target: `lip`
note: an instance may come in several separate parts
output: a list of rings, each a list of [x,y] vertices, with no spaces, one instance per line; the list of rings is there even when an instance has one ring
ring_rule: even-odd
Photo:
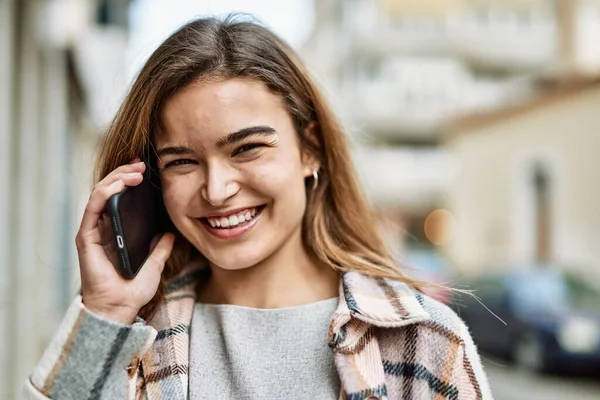
[[[202,225],[210,234],[219,239],[233,239],[238,238],[252,230],[262,215],[262,213],[267,206],[259,206],[257,213],[251,221],[242,223],[234,228],[228,228],[224,229],[218,228],[213,228],[208,222],[205,218],[199,219]],[[240,211],[245,210],[249,208],[243,208],[238,210]],[[226,215],[232,215],[231,214],[223,214]]]

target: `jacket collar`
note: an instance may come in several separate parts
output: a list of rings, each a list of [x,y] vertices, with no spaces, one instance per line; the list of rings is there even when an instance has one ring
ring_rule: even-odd
[[[329,331],[329,344],[334,349],[345,349],[350,350],[364,335],[371,327],[384,328],[396,328],[427,320],[429,315],[420,304],[415,294],[406,284],[396,281],[364,275],[357,272],[344,272],[341,277],[339,303],[332,319]]]
[[[330,329],[330,344],[334,346],[339,343],[340,338],[349,324],[357,324],[361,322],[370,326],[385,328],[392,328],[399,327],[429,319],[429,315],[423,308],[414,292],[404,283],[384,278],[374,277],[352,271],[342,273],[340,281],[338,306],[332,318]],[[187,266],[181,274],[166,284],[166,293],[167,301],[183,296],[194,298],[196,285],[205,277],[206,268],[200,264]],[[158,331],[171,328],[167,320],[161,319],[156,324],[152,324]],[[191,317],[191,313],[187,312],[185,314]]]

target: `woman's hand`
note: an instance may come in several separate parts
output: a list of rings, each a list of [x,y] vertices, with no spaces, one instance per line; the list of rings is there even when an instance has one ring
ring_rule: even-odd
[[[126,324],[132,323],[140,309],[150,301],[156,293],[164,266],[173,248],[174,236],[171,232],[163,234],[135,278],[130,280],[123,278],[109,259],[103,247],[100,222],[108,200],[111,196],[123,190],[124,186],[137,186],[142,182],[145,165],[137,159],[131,163],[117,168],[96,185],[86,206],[80,227],[75,240],[79,258],[83,303],[91,311],[110,320]]]

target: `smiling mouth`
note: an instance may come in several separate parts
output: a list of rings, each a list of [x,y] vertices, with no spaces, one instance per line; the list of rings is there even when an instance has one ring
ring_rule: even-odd
[[[260,214],[266,206],[262,205],[263,206],[252,207],[226,217],[206,217],[200,218],[202,223],[209,226],[214,229],[223,229],[223,230],[241,227],[251,222],[260,215]]]

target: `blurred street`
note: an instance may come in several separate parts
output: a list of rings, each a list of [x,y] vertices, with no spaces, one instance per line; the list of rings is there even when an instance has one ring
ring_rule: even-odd
[[[547,355],[563,354],[567,373],[570,359],[583,352],[596,358],[589,371],[597,371],[600,360],[600,184],[597,173],[600,168],[600,112],[600,0],[249,0],[0,0],[0,159],[0,400],[12,400],[38,361],[81,285],[75,238],[93,183],[93,162],[98,146],[133,80],[151,53],[178,27],[196,17],[237,15],[266,25],[297,51],[337,114],[352,147],[354,166],[393,258],[410,276],[439,286],[425,288],[425,294],[453,307],[467,324],[480,351],[510,356],[533,368],[543,368]],[[530,374],[499,359],[483,356],[495,400],[600,400],[600,379]],[[456,297],[447,286],[473,290],[477,296]]]
[[[591,378],[574,378],[552,375],[535,375],[531,373],[522,371],[502,361],[483,356],[485,369],[487,373],[495,400],[562,400],[566,399],[577,400],[600,400],[600,382],[596,382]]]

